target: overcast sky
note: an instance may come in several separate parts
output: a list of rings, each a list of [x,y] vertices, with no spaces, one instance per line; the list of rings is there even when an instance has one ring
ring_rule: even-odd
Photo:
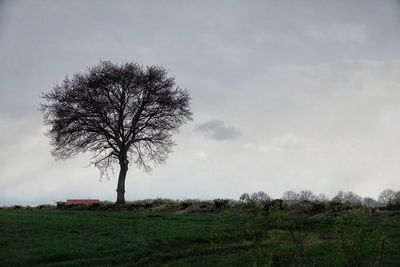
[[[363,196],[376,197],[385,188],[400,189],[400,1],[392,1],[119,1],[11,1],[0,1],[0,205],[51,203],[68,198],[98,198],[104,200],[116,200],[116,178],[99,180],[99,172],[93,167],[86,168],[89,154],[65,161],[55,161],[50,154],[49,140],[43,134],[42,116],[39,110],[41,92],[49,91],[55,83],[102,60],[110,60],[115,63],[136,62],[144,65],[161,64],[168,69],[179,85],[188,89],[192,97],[193,122],[187,124],[175,138],[177,145],[165,165],[155,167],[151,176],[131,166],[127,177],[126,196],[128,200],[161,197],[210,199],[220,197],[237,199],[243,192],[264,191],[274,197],[280,197],[284,191],[306,189],[333,197],[338,190],[350,190]]]

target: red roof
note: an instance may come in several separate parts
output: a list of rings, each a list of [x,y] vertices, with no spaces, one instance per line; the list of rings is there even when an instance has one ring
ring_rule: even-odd
[[[99,203],[99,200],[97,199],[68,199],[66,203],[70,205],[88,205],[96,203]]]

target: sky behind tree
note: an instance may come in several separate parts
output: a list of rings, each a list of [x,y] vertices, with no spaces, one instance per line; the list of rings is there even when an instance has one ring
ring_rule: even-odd
[[[264,191],[275,197],[280,197],[283,191],[309,189],[316,193],[324,193],[331,197],[339,190],[351,190],[361,195],[376,197],[385,187],[400,190],[400,137],[400,1],[239,1],[0,1],[0,201],[0,205],[49,203],[68,198],[97,198],[111,200],[115,198],[116,178],[99,180],[99,172],[93,167],[87,167],[89,155],[82,155],[67,161],[56,161],[51,157],[49,141],[44,135],[42,116],[39,110],[41,92],[47,92],[58,82],[103,60],[109,60],[115,63],[134,62],[145,65],[159,64],[167,68],[179,84],[191,92],[194,119],[174,138],[177,145],[165,165],[155,167],[151,176],[132,166],[127,178],[126,200],[161,197],[210,199],[218,197],[237,198],[244,192]]]

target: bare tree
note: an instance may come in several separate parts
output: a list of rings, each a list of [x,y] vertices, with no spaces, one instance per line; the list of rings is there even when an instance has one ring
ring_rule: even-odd
[[[288,190],[290,191],[285,191],[282,196],[282,199],[285,200],[298,200],[300,199],[300,195],[294,191]]]
[[[332,201],[335,202],[343,203],[345,197],[344,196],[345,192],[341,190],[336,194],[336,195],[333,199],[332,197]]]
[[[266,193],[262,191],[258,191],[258,192],[253,193],[250,197],[251,200],[257,203],[259,203],[263,204],[263,205],[272,201],[272,198]]]
[[[362,204],[362,197],[358,195],[351,191],[343,192],[345,191],[339,191],[335,197],[331,200],[334,201],[339,202],[345,204],[343,203],[349,204],[355,206],[361,206]]]
[[[317,197],[316,195],[314,200],[320,202],[329,202],[329,201],[328,197],[324,194],[320,193],[322,194],[318,194]]]
[[[248,193],[244,193],[240,196],[239,201],[240,202],[247,204],[250,204],[252,201],[249,194]]]
[[[388,205],[392,203],[396,197],[396,192],[390,189],[385,189],[387,190],[382,191],[379,196],[378,199],[379,202],[384,204]]]
[[[311,192],[313,191],[307,190],[301,190],[299,193],[299,199],[302,200],[313,201],[315,199],[315,195]]]
[[[264,204],[268,203],[272,201],[272,198],[266,193],[262,191],[258,191],[251,194],[251,195],[247,193],[244,193],[240,196],[239,201],[244,203],[247,204]]]
[[[393,200],[394,204],[399,205],[400,205],[400,191],[395,192],[395,195]]]
[[[363,206],[373,208],[374,206],[375,208],[378,203],[376,200],[370,197],[364,197],[362,201]]]
[[[125,204],[125,181],[129,163],[133,162],[148,172],[151,168],[148,162],[164,163],[173,146],[172,134],[177,132],[180,126],[191,119],[190,102],[189,92],[175,85],[174,77],[168,77],[166,70],[160,66],[153,66],[145,67],[132,63],[117,65],[107,61],[102,61],[96,66],[87,70],[87,72],[74,74],[70,80],[67,76],[62,83],[55,85],[49,93],[44,93],[42,97],[47,101],[41,105],[47,130],[46,134],[50,137],[53,148],[52,153],[57,159],[65,159],[73,157],[82,152],[92,152],[91,164],[99,168],[102,175],[115,163],[119,163],[120,169],[117,188],[117,204]]]

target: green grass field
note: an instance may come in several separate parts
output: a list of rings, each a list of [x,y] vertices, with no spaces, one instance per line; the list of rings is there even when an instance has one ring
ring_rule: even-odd
[[[400,266],[400,215],[381,214],[374,216],[326,217],[304,219],[275,213],[268,216],[245,215],[238,213],[200,214],[180,214],[144,212],[78,211],[50,210],[0,209],[0,266],[232,266],[341,266],[358,264],[362,266]]]

